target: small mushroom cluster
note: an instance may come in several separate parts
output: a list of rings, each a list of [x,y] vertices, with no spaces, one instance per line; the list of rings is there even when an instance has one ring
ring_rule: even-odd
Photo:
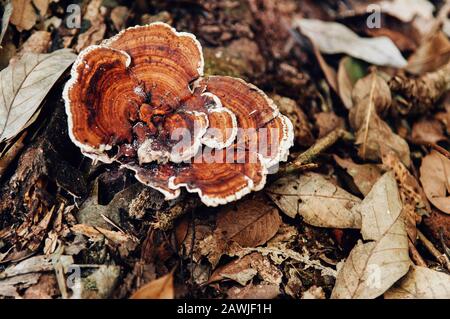
[[[293,142],[293,127],[289,119],[281,114],[272,100],[256,87],[240,79],[223,76],[203,76],[204,63],[201,45],[192,34],[177,31],[165,23],[154,23],[150,25],[131,27],[98,45],[90,46],[80,53],[71,70],[71,77],[64,89],[63,96],[68,117],[69,135],[85,156],[107,163],[116,162],[134,171],[139,181],[162,192],[168,200],[179,196],[181,187],[185,187],[189,192],[197,192],[206,205],[215,206],[239,199],[250,192],[262,189],[270,169],[286,159]]]

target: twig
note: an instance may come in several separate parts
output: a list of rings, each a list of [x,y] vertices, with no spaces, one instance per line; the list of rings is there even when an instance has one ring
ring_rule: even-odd
[[[427,250],[449,271],[450,271],[450,261],[448,257],[444,254],[440,253],[433,244],[432,242],[427,239],[423,233],[419,230],[417,230],[418,237],[419,239]]]
[[[349,140],[353,139],[352,133],[339,128],[332,131],[327,135],[320,139],[313,145],[308,149],[304,152],[299,155],[293,162],[282,168],[281,167],[276,177],[281,177],[281,176],[302,170],[317,167],[317,164],[313,164],[312,161],[317,158],[317,156],[337,142],[341,138]]]

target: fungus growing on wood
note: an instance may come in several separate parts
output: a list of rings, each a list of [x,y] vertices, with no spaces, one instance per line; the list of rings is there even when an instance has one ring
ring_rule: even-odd
[[[288,118],[279,113],[277,106],[258,88],[240,79],[222,76],[203,77],[203,57],[200,44],[192,34],[180,32],[163,23],[154,23],[146,26],[138,26],[127,29],[98,45],[88,47],[80,53],[72,68],[71,78],[66,85],[63,93],[68,119],[70,137],[87,157],[107,163],[116,162],[134,171],[139,181],[162,192],[167,199],[177,198],[183,186],[190,192],[197,192],[206,205],[214,206],[236,200],[252,191],[263,189],[268,172],[281,161],[286,160],[293,142],[293,128]]]

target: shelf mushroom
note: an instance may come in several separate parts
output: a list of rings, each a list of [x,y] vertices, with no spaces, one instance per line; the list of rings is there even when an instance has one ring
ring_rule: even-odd
[[[131,27],[98,45],[89,46],[80,53],[71,70],[71,77],[65,86],[63,94],[68,121],[69,135],[85,156],[107,163],[117,162],[134,171],[139,181],[162,192],[168,200],[179,196],[181,187],[197,193],[206,205],[215,206],[237,200],[252,191],[264,188],[267,174],[272,172],[279,162],[287,160],[289,149],[293,144],[293,127],[289,119],[280,113],[274,102],[255,86],[237,78],[222,76],[203,77],[204,62],[201,45],[192,34],[177,31],[168,25],[160,22],[144,26]]]

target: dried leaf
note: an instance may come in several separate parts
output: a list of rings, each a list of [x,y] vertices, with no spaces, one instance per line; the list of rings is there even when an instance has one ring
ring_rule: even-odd
[[[216,269],[211,276],[208,282],[210,283],[227,279],[233,280],[244,286],[257,274],[266,282],[273,284],[281,284],[283,274],[278,269],[278,268],[271,264],[267,257],[262,256],[261,254],[255,252],[233,261],[223,266]]]
[[[29,274],[19,275],[0,280],[0,297],[7,297],[20,298],[19,290],[20,291],[37,283],[42,275],[39,273],[27,273]]]
[[[388,1],[384,0],[379,3],[382,11],[396,17],[404,22],[408,22],[412,21],[415,17],[419,16],[425,19],[433,19],[433,12],[435,9],[434,5],[430,2],[426,0],[398,0]]]
[[[236,204],[229,205],[220,211],[217,218],[217,227],[215,232],[221,234],[229,241],[233,241],[244,247],[255,247],[264,244],[276,234],[281,224],[281,218],[277,209],[269,205],[262,199],[250,199],[241,201]]]
[[[2,41],[8,27],[13,10],[12,3],[10,2],[8,2],[4,5],[3,10],[3,15],[1,20],[0,39],[0,48],[2,48],[1,45]]]
[[[318,138],[322,138],[323,137],[332,131],[338,128],[346,129],[345,128],[345,120],[342,118],[338,116],[333,112],[321,112],[315,114],[314,117],[316,121],[316,125],[319,129],[319,133]]]
[[[32,2],[32,0],[12,0],[13,11],[11,16],[10,21],[13,25],[15,25],[20,32],[24,30],[29,30],[35,25],[37,18]]]
[[[27,53],[18,61],[0,72],[0,90],[1,94],[0,105],[0,142],[12,138],[22,130],[31,124],[30,120],[51,88],[61,75],[73,61],[76,56],[68,50],[62,49],[49,54],[37,54]]]
[[[355,184],[363,195],[367,195],[369,193],[373,186],[380,177],[382,172],[380,167],[374,164],[358,164],[354,163],[351,159],[342,159],[336,155],[333,156],[338,165],[345,169],[349,175],[351,175]]]
[[[49,4],[52,2],[56,2],[60,0],[33,0],[33,2],[34,6],[38,9],[39,15],[43,17],[45,16],[48,10]]]
[[[423,158],[420,170],[420,180],[424,189],[424,191],[429,201],[440,210],[445,213],[450,214],[450,160],[438,152],[433,150],[430,154]]]
[[[338,93],[344,105],[347,109],[351,109],[353,107],[352,94],[353,88],[355,84],[359,79],[364,77],[367,72],[363,62],[358,60],[347,56],[342,58],[339,64],[337,76]]]
[[[75,49],[78,52],[90,45],[94,45],[97,44],[103,40],[106,30],[106,26],[104,22],[104,18],[105,12],[102,8],[102,0],[93,0],[89,2],[89,3],[83,16],[83,20],[88,20],[90,23],[90,28],[78,36],[78,40]]]
[[[326,299],[325,294],[322,288],[322,287],[313,286],[308,289],[308,290],[304,292],[301,299]]]
[[[424,267],[417,266],[413,266],[406,276],[403,278],[384,294],[385,299],[450,299],[450,276],[447,274],[429,269]]]
[[[133,299],[173,299],[174,297],[173,271],[164,276],[152,281],[148,283],[143,286],[133,294],[130,298]]]
[[[442,32],[435,32],[427,38],[408,60],[408,64],[406,70],[411,73],[419,75],[425,73],[435,71],[447,63],[450,58],[450,42],[446,35]]]
[[[399,279],[407,273],[411,263],[408,254],[408,240],[403,218],[401,214],[402,208],[396,183],[392,173],[385,173],[374,186],[358,208],[362,216],[362,227],[361,231],[363,238],[369,242],[365,243],[359,242],[353,249],[344,264],[339,270],[331,298],[375,298],[381,295]]]
[[[48,50],[50,46],[51,42],[51,33],[46,31],[36,31],[31,35],[23,45],[22,49],[20,53],[22,54],[27,52],[36,53],[46,53]]]
[[[388,124],[383,121],[379,115],[385,112],[391,103],[391,95],[389,87],[383,79],[374,72],[358,81],[355,86],[353,92],[353,98],[354,106],[351,110],[349,116],[350,123],[356,132],[356,143],[359,147],[358,153],[361,158],[374,160],[381,159],[381,151],[380,146],[381,144],[393,150],[408,168],[410,164],[410,158],[409,147],[406,141],[392,131]]]
[[[124,6],[116,6],[111,12],[111,19],[115,28],[119,31],[122,30],[129,15],[130,14],[128,8]]]
[[[366,38],[362,38],[345,26],[339,23],[310,19],[298,19],[295,24],[300,27],[301,31],[318,47],[321,52],[328,54],[345,53],[353,57],[361,59],[375,65],[391,66],[399,68],[405,67],[407,63],[394,43],[388,37]]]
[[[267,193],[286,215],[295,218],[297,214],[301,215],[307,223],[320,227],[347,228],[360,228],[361,224],[361,218],[358,212],[355,211],[351,208],[360,203],[360,199],[337,186],[319,174],[313,173],[307,173],[300,176],[291,175],[282,178],[268,187]]]
[[[429,143],[434,144],[440,141],[443,141],[447,139],[443,131],[443,127],[439,121],[435,119],[428,119],[424,118],[414,123],[412,130],[412,139],[414,142],[419,144],[424,143]]]
[[[279,295],[280,291],[279,290],[279,286],[274,284],[260,284],[256,285],[250,284],[245,287],[241,288],[242,287],[233,287],[228,290],[228,299],[271,299],[275,298]]]
[[[0,273],[0,279],[21,275],[32,273],[41,272],[53,271],[54,269],[55,260],[50,256],[41,255],[28,258],[16,264],[10,266]],[[74,261],[72,256],[63,255],[59,257],[59,261],[65,269],[66,268],[74,263]]]

